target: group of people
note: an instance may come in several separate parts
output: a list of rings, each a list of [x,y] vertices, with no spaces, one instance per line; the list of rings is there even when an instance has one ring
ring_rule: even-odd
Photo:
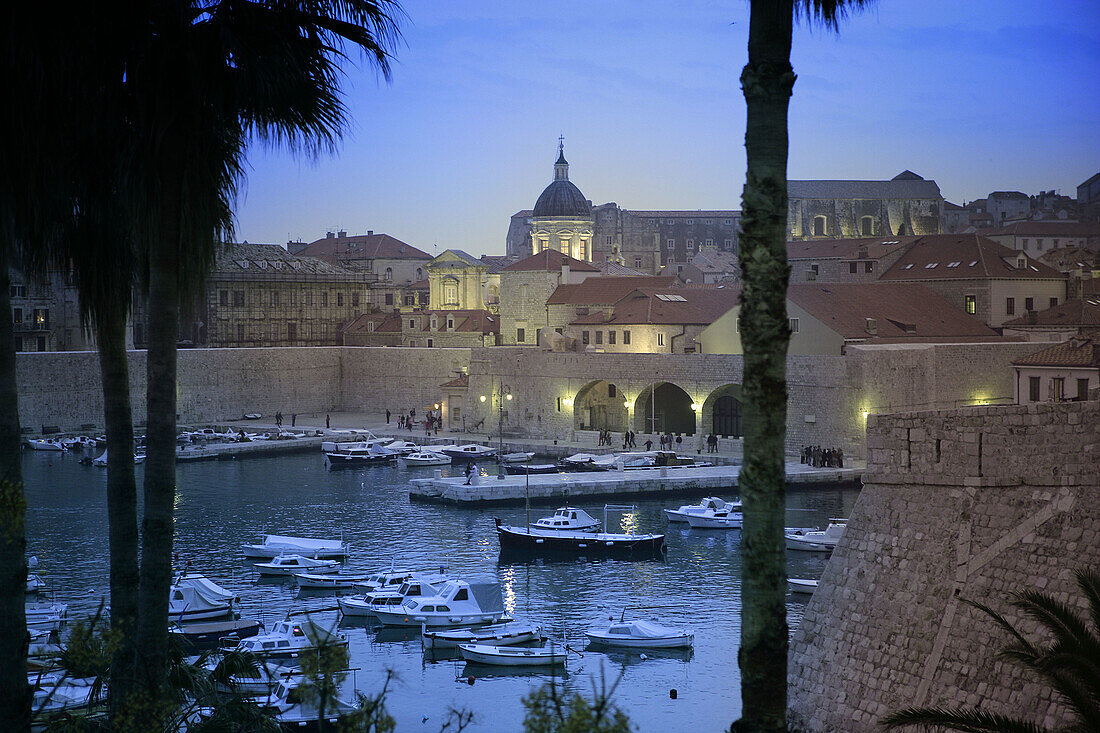
[[[824,449],[819,446],[803,446],[801,454],[801,463],[817,467],[844,468],[844,455],[842,449]]]
[[[666,433],[660,436],[660,446],[662,450],[671,450],[675,448],[677,450],[682,446],[682,435],[678,434],[674,436],[670,433]]]
[[[277,427],[281,428],[282,426],[284,417],[281,411],[277,411],[274,416],[275,422]],[[292,427],[295,426],[296,420],[296,414],[292,414],[291,425]],[[327,423],[325,427],[328,427]]]
[[[708,453],[718,453],[718,437],[712,433],[707,436],[706,440],[707,450]]]
[[[423,420],[419,421],[416,420],[416,411],[413,407],[406,416],[406,414],[398,415],[397,422],[399,429],[412,431],[417,429],[422,426],[426,435],[438,434],[438,430],[442,428],[442,418],[440,410],[433,410],[429,409]],[[386,413],[387,425],[389,422],[392,414],[387,409]]]

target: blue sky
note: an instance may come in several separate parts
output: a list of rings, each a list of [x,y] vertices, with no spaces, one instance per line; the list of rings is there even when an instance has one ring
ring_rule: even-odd
[[[737,80],[747,57],[748,2],[609,0],[528,2],[407,0],[403,44],[397,51],[390,85],[365,66],[348,67],[346,89],[353,122],[338,154],[314,160],[256,148],[238,211],[238,240],[273,243],[317,239],[334,227],[353,233],[385,232],[431,253],[455,246],[473,253],[502,254],[510,214],[530,206],[552,177],[558,134],[565,134],[571,178],[594,203],[614,201],[626,208],[739,209],[744,176],[744,103]],[[839,33],[796,25],[792,62],[798,77],[791,105],[789,178],[885,179],[907,168],[937,181],[946,199],[959,203],[999,190],[1058,190],[1067,195],[1100,168],[1100,3],[1095,0],[886,0],[843,23]]]

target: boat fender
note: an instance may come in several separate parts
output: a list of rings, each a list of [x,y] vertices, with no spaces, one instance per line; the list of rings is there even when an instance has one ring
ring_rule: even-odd
[[[677,699],[678,694],[676,689],[672,688],[669,692],[669,697],[674,700]]]
[[[471,675],[467,677],[466,681],[468,685],[473,686],[475,682],[475,677]]]

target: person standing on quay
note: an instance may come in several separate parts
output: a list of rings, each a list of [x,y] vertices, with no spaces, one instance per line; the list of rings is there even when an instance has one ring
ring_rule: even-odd
[[[330,415],[326,413],[326,429],[330,429]]]
[[[387,426],[390,422],[391,414],[390,410],[387,409],[385,412],[386,420],[386,421]]]

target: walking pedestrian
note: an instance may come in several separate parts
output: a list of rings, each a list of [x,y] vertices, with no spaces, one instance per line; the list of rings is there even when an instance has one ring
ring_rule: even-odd
[[[330,429],[330,415],[326,413],[326,429]]]
[[[647,452],[651,451],[653,443],[652,439],[648,437],[644,444]]]
[[[471,462],[467,465],[466,474],[466,478],[465,485],[470,485],[473,476],[474,476],[477,469],[476,467],[476,463]]]
[[[391,414],[390,410],[386,409],[385,413],[387,426],[390,422]]]
[[[292,427],[294,427],[296,423],[296,413],[292,413]]]

